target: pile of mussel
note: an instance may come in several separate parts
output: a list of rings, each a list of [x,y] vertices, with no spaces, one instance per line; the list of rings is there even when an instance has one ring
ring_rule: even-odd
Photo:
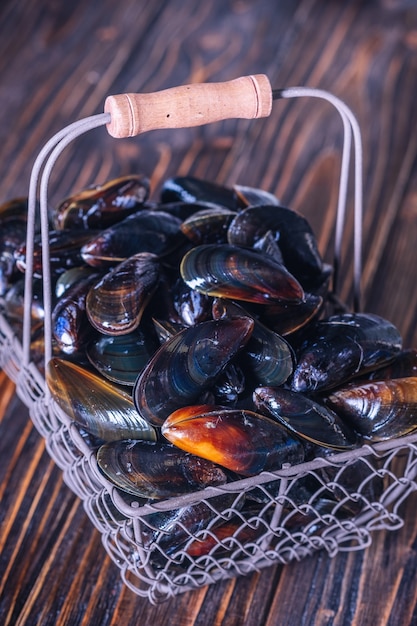
[[[400,333],[391,322],[373,314],[349,312],[340,308],[328,315],[333,268],[322,260],[313,231],[304,216],[281,205],[275,196],[263,190],[238,185],[229,188],[190,177],[175,177],[164,182],[158,203],[149,199],[149,182],[144,176],[128,176],[77,193],[50,210],[50,253],[53,282],[53,359],[43,364],[42,252],[38,233],[35,240],[32,318],[32,354],[56,402],[88,438],[103,474],[124,494],[142,501],[170,498],[309,459],[410,433],[417,429],[417,350],[403,349]],[[2,310],[17,334],[21,335],[24,273],[26,265],[26,199],[17,199],[0,206],[0,299]],[[167,551],[190,537],[174,535],[188,527],[194,532],[209,525],[211,508],[202,503],[171,513],[156,513],[149,542],[163,529]],[[188,554],[201,554],[213,548],[213,533],[206,540],[188,545]],[[238,535],[235,519],[213,527],[218,536]],[[264,505],[261,493],[249,499],[249,507]],[[324,509],[334,505],[334,497],[316,503]],[[302,487],[310,495],[318,485],[311,481]],[[249,525],[245,530],[251,536],[256,529]]]

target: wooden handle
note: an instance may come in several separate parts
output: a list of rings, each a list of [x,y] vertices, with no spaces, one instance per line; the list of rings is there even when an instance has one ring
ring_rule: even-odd
[[[204,83],[181,86],[153,93],[143,94],[120,94],[107,97],[104,111],[111,114],[111,120],[107,127],[109,134],[116,138],[131,137],[150,130],[166,128],[180,128],[196,126],[231,118],[242,118],[251,119],[270,116],[272,104],[272,89],[268,78],[264,74],[241,77],[224,83]]]

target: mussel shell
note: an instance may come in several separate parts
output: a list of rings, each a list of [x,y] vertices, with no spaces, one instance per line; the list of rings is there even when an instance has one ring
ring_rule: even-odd
[[[49,241],[50,263],[52,274],[60,274],[72,267],[77,267],[84,264],[81,254],[81,248],[95,235],[94,231],[77,231],[70,229],[64,230],[51,230],[49,233]],[[34,239],[33,272],[35,277],[42,277],[42,250],[41,235],[36,235]],[[16,250],[15,254],[16,264],[20,271],[24,272],[26,268],[26,244],[24,244]]]
[[[180,201],[188,203],[205,202],[214,203],[233,210],[237,209],[235,195],[233,190],[219,184],[189,176],[182,177],[178,176],[166,180],[163,185],[161,191],[161,201],[164,203]]]
[[[57,358],[52,358],[46,366],[46,382],[53,398],[67,416],[88,432],[104,441],[112,441],[131,438],[136,439],[156,440],[156,431],[137,413],[130,395],[105,379],[76,364]]]
[[[417,377],[417,349],[407,349],[400,352],[396,358],[388,365],[372,372],[367,376],[371,380],[378,380],[411,377]]]
[[[66,290],[52,310],[52,330],[53,336],[59,347],[65,354],[72,354],[80,349],[91,336],[94,332],[88,320],[86,310],[86,300],[87,294],[92,284],[96,282],[98,278],[98,274],[94,273],[86,275]]]
[[[282,336],[290,335],[305,327],[318,317],[323,307],[323,297],[305,292],[305,299],[301,302],[296,304],[288,303],[276,303],[266,305],[261,312],[260,318],[264,324]]]
[[[254,400],[258,410],[275,419],[297,435],[319,445],[341,450],[355,447],[357,438],[351,428],[343,422],[336,413],[305,396],[282,388],[274,387],[260,387],[254,390]]]
[[[250,206],[269,205],[274,205],[278,206],[280,203],[277,197],[272,193],[262,189],[237,184],[232,187],[235,194],[238,207],[240,210]]]
[[[249,207],[238,213],[230,225],[228,231],[228,240],[230,244],[252,247],[268,231],[272,231],[275,235],[284,259],[284,264],[288,269],[301,283],[307,289],[310,281],[314,281],[322,273],[322,261],[314,234],[308,222],[303,216],[289,208],[273,205]]]
[[[158,347],[157,343],[150,334],[139,327],[134,331],[130,333],[116,336],[100,335],[86,346],[86,354],[91,364],[106,378],[116,383],[126,385],[133,386],[138,376],[147,364],[149,360]]]
[[[203,244],[223,243],[227,242],[227,230],[229,225],[236,214],[236,212],[221,206],[207,203],[206,208],[198,211],[182,222],[181,226],[181,230],[186,237],[194,243],[198,245]]]
[[[83,246],[81,252],[83,260],[90,266],[104,268],[108,268],[124,261],[128,258],[141,252],[148,252],[157,255],[164,255],[179,245],[184,237],[180,231],[181,219],[162,211],[142,209],[110,227],[100,232],[97,236],[93,237]]]
[[[211,320],[184,329],[163,344],[154,355],[137,380],[133,392],[134,401],[138,411],[149,423],[160,426],[168,415],[178,408],[195,402],[201,394],[211,386],[227,365],[248,340],[253,329],[253,321],[247,317],[221,320]]]
[[[241,355],[240,361],[244,366],[250,378],[254,378],[259,384],[268,385],[281,385],[289,378],[293,371],[294,365],[294,353],[287,341],[254,318],[254,326],[252,334]],[[239,304],[223,299],[216,299],[213,303],[212,311],[214,319],[219,319],[230,316],[247,315],[246,311]]]
[[[3,227],[7,222],[19,220],[27,224],[28,202],[27,197],[17,197],[7,201],[0,204],[0,231]]]
[[[95,329],[104,334],[114,335],[130,333],[139,326],[146,305],[157,287],[159,276],[159,261],[157,256],[151,253],[140,253],[129,258],[115,267],[90,288],[87,297],[86,304],[88,318]]]
[[[9,319],[18,320],[21,324],[24,314],[25,278],[20,278],[8,289],[4,299],[4,309],[6,314]],[[43,284],[41,278],[34,278],[32,282],[32,292],[31,315],[32,324],[44,320],[43,292]]]
[[[173,286],[171,290],[171,294],[172,303],[178,315],[180,322],[187,326],[191,326],[211,318],[211,314],[212,298],[205,294],[190,288],[180,277]]]
[[[146,498],[159,499],[178,496],[211,486],[221,485],[227,483],[227,476],[223,469],[211,462],[188,453],[169,443],[164,443],[144,441],[126,440],[108,443],[100,447],[97,454],[97,462],[102,472],[120,489],[133,495]]]
[[[249,411],[210,405],[194,405],[179,409],[171,414],[164,423],[161,430],[163,435],[170,441],[182,449],[207,459],[241,475],[250,476],[265,470],[279,470],[284,463],[295,464],[302,462],[304,458],[304,449],[301,443],[292,437],[286,428],[262,415]]]
[[[304,292],[300,284],[285,268],[270,257],[266,257],[255,251],[226,244],[214,245],[207,244],[195,247],[184,256],[180,268],[182,278],[191,288],[209,295],[265,304],[278,301],[300,302],[304,296]]]
[[[130,175],[108,181],[103,185],[98,185],[81,191],[62,201],[52,214],[53,225],[57,230],[69,228],[76,229],[97,229],[106,228],[115,223],[120,221],[133,212],[138,210],[148,197],[150,184],[147,177]]]
[[[71,268],[65,271],[57,277],[55,284],[55,294],[57,299],[61,298],[68,289],[80,281],[84,280],[86,277],[91,275],[98,276],[97,271],[90,267],[85,265],[80,266]]]
[[[373,381],[359,385],[352,383],[343,388],[335,390],[327,397],[327,401],[334,411],[350,422],[355,430],[365,437],[374,441],[380,441],[405,435],[417,430],[417,377],[408,377],[389,380]]]
[[[356,376],[378,368],[394,359],[401,350],[402,344],[401,336],[398,330],[393,324],[377,315],[361,313],[352,314],[348,313],[332,316],[326,320],[318,322],[302,345],[298,355],[298,362],[294,372],[291,384],[294,391],[307,393],[327,390],[342,384]]]

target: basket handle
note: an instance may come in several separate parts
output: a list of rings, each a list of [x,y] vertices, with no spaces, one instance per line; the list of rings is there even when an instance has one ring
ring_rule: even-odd
[[[106,125],[110,135],[116,138],[131,137],[150,130],[192,127],[232,118],[254,119],[269,116],[272,108],[272,88],[266,75],[260,74],[240,77],[230,81],[218,83],[199,83],[179,86],[157,92],[140,94],[129,93],[108,96],[105,102],[104,111],[111,114],[111,121]]]

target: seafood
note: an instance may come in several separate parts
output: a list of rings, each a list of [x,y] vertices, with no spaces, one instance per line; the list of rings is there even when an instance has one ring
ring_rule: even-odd
[[[351,314],[347,313],[332,316],[325,320],[318,322],[299,350],[297,365],[294,372],[291,384],[293,391],[309,393],[324,391],[340,385],[354,377],[375,369],[388,363],[396,357],[402,348],[402,340],[399,331],[393,324],[377,315],[361,313]]]
[[[111,482],[124,491],[133,495],[145,498],[160,499],[181,495],[210,486],[225,484],[227,480],[227,476],[223,469],[211,462],[188,453],[169,443],[128,440],[109,442],[100,447],[97,453],[97,461],[101,470]]]
[[[232,299],[261,303],[282,302],[301,302],[304,297],[304,292],[300,284],[283,266],[269,257],[265,257],[258,252],[232,245],[222,244],[208,244],[198,246],[190,250],[183,258],[180,269],[183,280],[192,288],[212,296],[225,297]]]
[[[239,209],[246,208],[250,206],[267,205],[274,205],[278,206],[280,204],[278,198],[273,194],[262,189],[236,184],[233,187],[236,197],[237,204]]]
[[[156,440],[156,433],[153,427],[140,416],[136,410],[130,395],[113,384],[99,376],[76,364],[54,357],[48,363],[46,369],[46,382],[53,398],[70,419],[93,435],[105,441],[112,441],[131,438],[136,439]]]
[[[268,231],[273,232],[283,257],[285,266],[301,283],[307,289],[321,279],[323,267],[322,261],[313,232],[306,219],[296,212],[285,207],[272,205],[249,207],[238,213],[230,225],[228,231],[228,240],[230,244],[251,247]]]
[[[91,338],[92,329],[88,322],[86,311],[86,297],[89,290],[93,283],[97,282],[98,274],[92,274],[86,275],[66,290],[55,306],[52,312],[52,330],[53,336],[61,350],[67,354],[72,354],[81,349],[88,339]]]
[[[242,352],[240,360],[245,365],[248,371],[260,384],[269,385],[282,385],[293,372],[294,356],[291,346],[280,336],[255,319],[254,320],[254,328],[251,337]],[[243,308],[233,302],[217,299],[213,304],[213,318],[218,319],[226,316],[247,314]]]
[[[233,190],[218,184],[208,181],[189,176],[184,177],[178,176],[166,180],[163,185],[161,191],[161,201],[164,203],[180,201],[187,203],[206,202],[210,202],[234,210],[236,209],[236,198]]]
[[[207,208],[199,210],[183,221],[180,228],[186,237],[196,244],[202,244],[225,243],[227,240],[227,230],[230,223],[236,214],[236,212],[217,205],[211,205],[207,204]]]
[[[89,241],[84,244],[81,251],[81,255],[84,262],[93,267],[102,268],[110,268],[136,254],[147,252],[156,255],[165,254],[181,243],[183,235],[180,230],[181,220],[170,214],[160,211],[142,209],[110,227],[89,238]]]
[[[91,287],[86,297],[86,311],[91,324],[95,329],[104,334],[114,335],[130,333],[139,326],[144,310],[157,286],[159,278],[159,262],[156,255],[144,252],[136,254],[118,265],[106,274]]]
[[[342,450],[354,448],[357,442],[357,438],[349,426],[344,423],[336,413],[307,397],[292,391],[276,387],[260,387],[254,390],[254,400],[258,409],[287,427],[291,431],[298,436],[309,440],[318,445]]]
[[[299,463],[304,459],[304,449],[301,443],[290,435],[288,430],[270,419],[254,412],[220,406],[206,405],[195,405],[177,409],[166,419],[161,429],[162,434],[170,441],[182,449],[207,459],[241,475],[250,476],[266,470],[276,470],[281,468],[284,463],[294,464]]]
[[[417,376],[390,380],[374,381],[358,385],[353,383],[343,388],[339,388],[327,396],[327,402],[336,412],[351,423],[354,429],[364,437],[373,441],[380,441],[394,437],[402,436],[412,432],[417,429]]]
[[[55,229],[60,230],[69,228],[76,229],[93,229],[106,228],[115,223],[139,209],[147,199],[149,195],[149,181],[146,177],[138,176],[127,176],[111,180],[102,185],[98,185],[81,191],[62,201],[52,212],[52,220]]]
[[[101,334],[89,342],[85,348],[87,357],[94,368],[106,378],[118,384],[133,386],[138,376],[158,347],[157,341],[148,330],[140,326],[130,333],[116,336],[105,335]]]
[[[238,351],[245,345],[253,330],[253,321],[248,318],[231,318],[233,319],[212,320],[187,328],[179,332],[161,346],[151,359],[138,378],[133,391],[134,402],[140,415],[151,424],[158,426],[162,425],[166,417],[176,409],[196,401],[215,381]]]
[[[94,235],[94,231],[78,231],[70,229],[64,230],[53,230],[49,232],[50,264],[52,273],[58,275],[73,267],[77,267],[83,264],[81,253],[82,246],[88,242]],[[42,278],[42,251],[41,236],[36,234],[34,242],[33,269],[35,277]],[[26,244],[22,244],[16,251],[14,255],[17,267],[21,272],[25,272],[26,266]]]

